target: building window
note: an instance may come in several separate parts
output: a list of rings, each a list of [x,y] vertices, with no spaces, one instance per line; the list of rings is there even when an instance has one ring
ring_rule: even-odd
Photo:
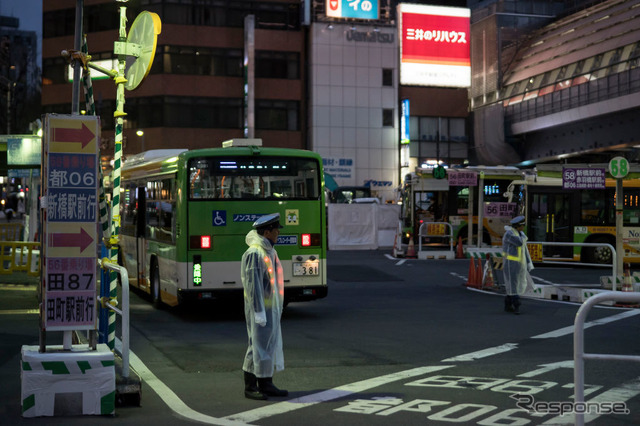
[[[385,86],[393,86],[393,69],[383,69],[382,72],[382,85]]]
[[[291,52],[265,51],[256,51],[255,69],[256,77],[261,78],[299,79],[299,53]]]
[[[227,27],[243,28],[245,16],[252,14],[256,15],[256,29],[296,31],[300,31],[300,6],[296,4],[287,4],[256,2],[196,0],[182,2],[151,0],[145,2],[144,9],[158,14],[163,24]],[[119,29],[119,10],[111,2],[87,6],[84,9],[85,23],[84,28],[87,33],[100,31],[115,30]],[[43,38],[75,35],[75,7],[47,12],[43,14]],[[142,9],[138,7],[129,7],[127,11],[128,21],[132,22]]]
[[[465,119],[461,118],[435,117],[424,117],[410,116],[410,139],[413,141],[425,141],[430,142],[441,141],[464,142],[468,141]]]
[[[382,112],[382,123],[383,127],[393,127],[394,125],[394,110],[392,109],[383,109]]]
[[[265,130],[282,130],[295,131],[299,130],[299,102],[293,101],[256,100],[255,105],[256,109],[255,114],[255,125],[256,129]]]
[[[160,73],[170,74],[193,75],[223,76],[240,77],[243,75],[243,55],[242,50],[238,49],[208,48],[188,46],[162,46],[159,50],[163,52],[162,55],[157,55],[151,70],[151,74]]]

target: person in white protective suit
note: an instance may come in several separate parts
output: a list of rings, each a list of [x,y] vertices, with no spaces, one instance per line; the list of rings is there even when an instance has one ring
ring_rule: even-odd
[[[279,212],[260,217],[253,225],[253,229],[247,235],[245,240],[249,247],[243,255],[241,265],[241,277],[244,289],[244,309],[249,343],[243,365],[245,388],[245,398],[263,400],[270,396],[287,396],[289,391],[278,389],[272,382],[274,371],[284,370],[284,359],[282,347],[282,338],[280,322],[283,308],[284,288],[283,269],[274,246],[280,231]]]
[[[511,226],[505,226],[505,232],[502,242],[503,257],[504,261],[503,272],[506,293],[505,304],[505,311],[512,312],[516,314],[520,314],[520,295],[526,291],[532,289],[532,281],[529,273],[534,267],[526,244],[528,239],[524,232],[525,222],[524,216],[518,216],[511,220]]]

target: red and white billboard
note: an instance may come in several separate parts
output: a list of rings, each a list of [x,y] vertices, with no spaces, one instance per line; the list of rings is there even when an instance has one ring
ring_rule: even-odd
[[[464,8],[420,5],[416,4],[400,3],[398,7],[399,25],[399,37],[401,49],[400,83],[404,85],[438,86],[445,87],[470,87],[470,9]]]

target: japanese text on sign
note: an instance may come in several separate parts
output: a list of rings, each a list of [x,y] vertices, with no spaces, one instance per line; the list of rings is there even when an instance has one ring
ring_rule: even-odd
[[[378,0],[326,0],[326,14],[330,17],[368,19],[378,19]]]
[[[528,251],[529,251],[532,262],[541,262],[542,260],[542,244],[536,243],[538,244],[529,243],[531,244],[527,244]]]
[[[467,43],[466,37],[466,33],[461,31],[457,31],[427,30],[419,28],[406,28],[406,40],[430,41],[449,43]]]
[[[484,217],[514,217],[517,209],[517,203],[499,202],[491,202],[485,203],[484,210]]]
[[[98,145],[100,125],[98,117],[47,115],[45,119],[46,132],[43,149],[43,189],[46,199],[44,221],[45,236],[44,263],[43,325],[46,330],[57,330],[90,329],[95,328],[97,307],[96,263],[98,202]]]
[[[94,278],[95,272],[95,259],[87,257],[85,258],[50,258],[48,262],[47,273],[47,290],[52,291],[91,291],[95,290],[95,282]]]
[[[261,217],[265,215],[266,214],[234,214],[233,217],[233,222],[254,222]]]
[[[430,236],[445,235],[447,229],[445,224],[435,224],[431,223],[427,225],[427,234]]]
[[[477,173],[472,171],[448,171],[448,176],[449,184],[452,186],[477,186]]]
[[[562,181],[563,189],[605,189],[606,172],[604,168],[563,168]]]
[[[95,312],[95,291],[93,292],[76,293],[58,292],[49,292],[47,296],[46,305],[46,317],[48,326],[62,326],[71,325],[75,326],[90,325],[94,324]]]

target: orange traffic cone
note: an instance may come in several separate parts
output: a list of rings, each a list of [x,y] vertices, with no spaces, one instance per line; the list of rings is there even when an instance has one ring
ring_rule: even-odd
[[[456,259],[461,259],[465,257],[464,254],[463,249],[462,240],[461,236],[459,236],[457,246]]]
[[[482,260],[483,259],[479,258],[477,263],[476,276],[475,274],[476,282],[476,287],[478,288],[482,288],[483,276],[483,271]]]
[[[621,291],[626,292],[632,292],[634,291],[633,287],[632,280],[630,273],[630,264],[625,262],[624,267],[623,282],[622,286]]]
[[[410,236],[406,257],[414,259],[417,258],[415,247],[413,239],[413,236]]]
[[[491,258],[490,254],[487,254],[483,273],[482,288],[486,288],[485,287],[489,288],[494,287],[493,271],[492,270],[491,263]]]
[[[473,256],[471,256],[469,269],[468,276],[468,280],[466,285],[472,287],[477,287],[476,280],[476,270],[475,261]]]
[[[399,253],[400,251],[398,245],[398,234],[397,232],[394,239],[394,243],[392,251],[392,256],[395,257],[399,257]]]

